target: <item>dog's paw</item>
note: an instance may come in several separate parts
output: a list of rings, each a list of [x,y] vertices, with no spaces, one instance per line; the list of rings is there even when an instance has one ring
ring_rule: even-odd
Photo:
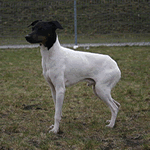
[[[108,120],[105,122],[110,124],[106,125],[106,127],[111,128],[115,127],[113,126],[115,125],[111,123],[111,120]]]
[[[57,134],[59,130],[54,128],[50,130],[49,133],[53,133]]]
[[[111,128],[115,127],[113,126],[109,124],[110,125],[106,125],[106,127]]]
[[[110,123],[112,121],[110,120],[106,120],[106,123]]]
[[[55,126],[53,125],[52,125],[48,128],[51,129]]]
[[[108,120],[108,121],[106,122],[110,124],[106,125],[106,127],[111,128],[115,127],[114,126],[114,124],[110,123],[112,122]]]
[[[56,127],[54,127],[54,125],[52,125],[49,127],[51,130],[49,131],[49,133],[54,133],[57,134],[59,132],[59,129],[56,128]],[[51,128],[52,128],[52,129]]]

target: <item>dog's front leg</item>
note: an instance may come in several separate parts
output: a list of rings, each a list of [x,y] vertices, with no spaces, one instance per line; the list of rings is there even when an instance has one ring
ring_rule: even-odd
[[[51,132],[58,133],[59,129],[59,125],[61,118],[62,108],[64,97],[65,92],[65,88],[63,87],[58,87],[60,86],[56,87],[56,98],[55,111],[54,122],[54,126],[52,130],[49,131]]]
[[[54,85],[51,83],[49,83],[51,91],[52,96],[54,103],[55,106],[56,104],[56,91]]]

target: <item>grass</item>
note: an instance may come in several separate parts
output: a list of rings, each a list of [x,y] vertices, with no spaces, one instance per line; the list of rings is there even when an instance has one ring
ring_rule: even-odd
[[[150,40],[150,34],[135,34],[129,33],[131,34],[106,34],[101,35],[97,34],[93,35],[89,35],[89,36],[81,34],[82,35],[78,35],[77,41],[78,39],[78,44],[85,43],[118,43],[135,42],[149,42]],[[21,36],[17,37],[4,37],[6,38],[0,37],[0,45],[16,45],[25,44],[29,44],[24,38],[27,33]],[[61,43],[68,44],[73,44],[75,40],[74,39],[74,35],[72,34],[59,34],[59,39]],[[32,31],[28,31],[29,34]]]
[[[146,42],[150,41],[150,36],[149,19],[150,9],[148,0],[120,1],[116,0],[112,1],[108,0],[100,0],[102,1],[94,0],[87,1],[83,0],[77,0],[77,26],[78,40],[82,43],[101,43],[108,42],[106,43],[115,42]],[[72,0],[50,0],[52,1],[44,0],[29,0],[12,0],[3,0],[1,3],[0,15],[1,13],[0,22],[0,45],[17,44],[25,44],[24,36],[30,32],[31,32],[31,28],[27,28],[28,25],[35,20],[40,20],[47,21],[58,20],[61,24],[64,30],[58,32],[61,33],[61,39],[63,43],[74,43],[74,7],[73,9],[74,1]]]
[[[26,49],[12,50],[14,49],[1,50],[0,61],[1,68],[0,75],[0,90],[1,94],[0,117],[0,149],[11,149],[16,150],[20,149],[24,150],[28,149],[45,150],[55,150],[60,149],[71,150],[69,149],[78,150],[93,150],[97,149],[104,150],[113,149],[118,150],[123,149],[146,150],[150,149],[150,129],[149,125],[150,117],[150,93],[149,89],[150,81],[150,47],[98,47],[96,48],[90,48],[89,51],[99,53],[108,54],[117,61],[122,73],[122,78],[115,88],[112,93],[114,99],[121,103],[121,107],[117,119],[115,128],[111,129],[105,127],[107,119],[110,119],[110,112],[103,102],[96,97],[94,95],[91,88],[85,85],[87,83],[80,83],[67,89],[63,107],[63,117],[60,126],[61,133],[56,135],[48,132],[48,127],[53,124],[54,110],[53,102],[48,85],[42,76],[41,59],[40,53],[38,48],[32,49]],[[79,50],[85,51],[85,50],[79,47]]]

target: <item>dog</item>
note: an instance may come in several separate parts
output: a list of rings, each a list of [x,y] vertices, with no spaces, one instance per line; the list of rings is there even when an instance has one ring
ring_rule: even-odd
[[[62,47],[59,42],[58,37],[56,33],[56,29],[64,29],[58,21],[45,22],[40,20],[35,20],[37,21],[32,22],[28,27],[32,26],[32,32],[25,36],[26,40],[30,43],[40,43],[40,49],[42,57],[42,61],[43,75],[46,80],[50,86],[52,95],[54,102],[55,108],[54,125],[50,126],[51,130],[49,132],[59,133],[59,124],[61,119],[62,109],[63,102],[65,93],[66,87],[70,86],[81,81],[85,81],[88,82],[88,85],[92,85],[95,95],[105,102],[110,109],[111,113],[111,120],[108,120],[109,124],[106,126],[112,128],[114,127],[119,108],[120,104],[111,97],[111,90],[121,78],[121,72],[117,64],[110,56],[106,55],[87,52],[78,51],[72,50],[68,48]]]

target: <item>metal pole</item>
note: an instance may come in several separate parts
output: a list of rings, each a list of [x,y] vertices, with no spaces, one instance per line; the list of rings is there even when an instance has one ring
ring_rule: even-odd
[[[75,44],[74,48],[78,48],[77,43],[77,15],[76,4],[76,0],[74,0],[74,25],[75,39]]]

